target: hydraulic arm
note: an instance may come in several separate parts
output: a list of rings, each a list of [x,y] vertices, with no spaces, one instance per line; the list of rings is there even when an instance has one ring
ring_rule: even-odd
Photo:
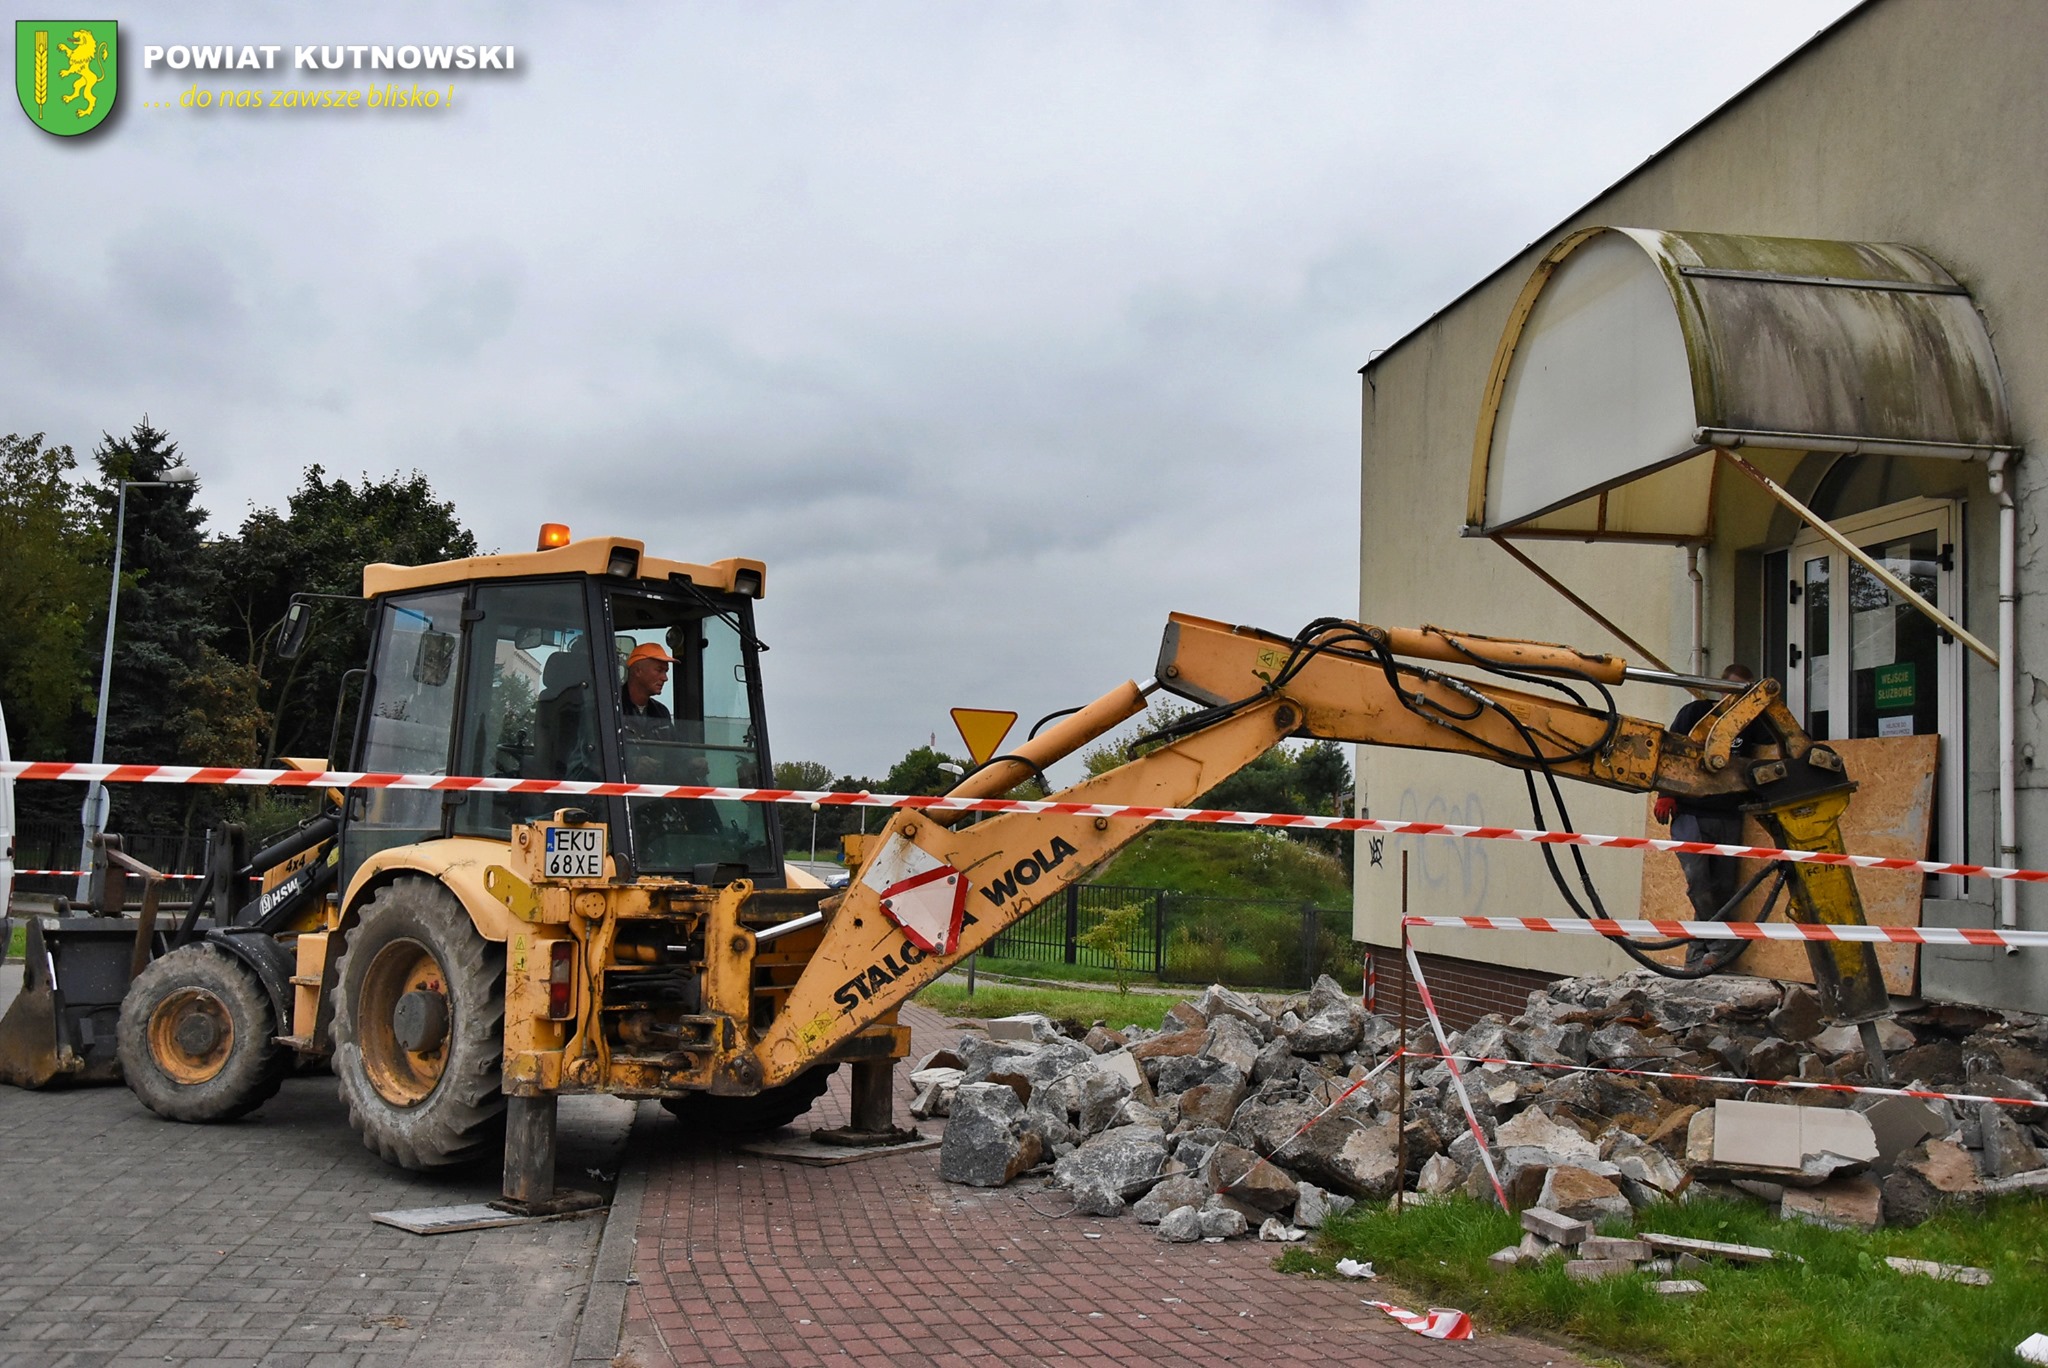
[[[1853,789],[1835,752],[1804,734],[1770,679],[1728,696],[1686,737],[1615,710],[1607,689],[1633,674],[1621,660],[1542,643],[1471,636],[1434,628],[1395,630],[1324,619],[1293,638],[1174,614],[1161,647],[1157,685],[1200,705],[1134,760],[1053,795],[1060,802],[1182,807],[1286,738],[1316,738],[1472,755],[1533,773],[1630,791],[1741,799],[1781,847],[1841,852],[1839,821]],[[771,1086],[791,1079],[1147,829],[1150,820],[1016,812],[952,826],[946,814],[899,811],[836,907],[828,905],[823,940],[755,1048],[760,1081]],[[1046,736],[968,777],[954,794],[980,797],[1001,791],[1141,709],[1144,690],[1127,683]],[[1889,1006],[1871,946],[1837,942],[1808,945],[1824,1004],[1837,1019],[1868,1022]],[[1860,925],[1862,906],[1847,868],[1800,863],[1786,867],[1796,920]],[[1448,673],[1424,661],[1449,663],[1530,686],[1521,690]],[[1735,753],[1733,740],[1755,725],[1776,741]]]

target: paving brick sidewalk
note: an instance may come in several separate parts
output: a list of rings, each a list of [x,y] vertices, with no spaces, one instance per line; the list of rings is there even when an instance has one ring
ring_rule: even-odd
[[[100,1365],[490,1365],[553,1365],[567,1362],[603,1225],[596,1217],[422,1238],[370,1222],[371,1211],[478,1201],[497,1195],[496,1171],[425,1177],[391,1168],[363,1149],[336,1097],[333,1078],[296,1078],[252,1116],[222,1127],[160,1122],[121,1087],[31,1093],[0,1085],[0,1368],[83,1368]],[[597,1187],[584,1168],[615,1169],[632,1107],[615,1099],[583,1098],[563,1102],[561,1169],[565,1180]],[[0,1008],[11,996],[20,971],[0,968]]]
[[[1132,1219],[1098,1220],[1069,1215],[1066,1196],[1029,1183],[987,1192],[939,1182],[936,1149],[823,1168],[752,1156],[718,1145],[686,1146],[675,1122],[644,1110],[634,1141],[635,1160],[649,1167],[619,1364],[647,1368],[663,1365],[929,1365],[933,1368],[985,1368],[1013,1364],[1366,1364],[1438,1366],[1576,1364],[1572,1355],[1533,1342],[1488,1334],[1468,1345],[1422,1340],[1360,1302],[1369,1286],[1313,1280],[1274,1272],[1275,1246],[1250,1241],[1168,1246]],[[938,1014],[914,1005],[903,1012],[919,1053],[958,1038]],[[802,1125],[839,1125],[848,1105],[843,1076]],[[908,1084],[899,1076],[899,1121],[907,1125]]]

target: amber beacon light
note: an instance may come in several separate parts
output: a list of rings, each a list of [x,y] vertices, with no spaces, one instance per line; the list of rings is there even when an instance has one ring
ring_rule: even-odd
[[[554,549],[568,545],[570,541],[570,529],[566,524],[554,523],[543,523],[540,528],[536,550]]]

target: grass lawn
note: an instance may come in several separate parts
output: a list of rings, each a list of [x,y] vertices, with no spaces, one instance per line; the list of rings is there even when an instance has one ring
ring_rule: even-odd
[[[1586,1346],[1650,1358],[1658,1363],[1741,1368],[1969,1368],[2022,1363],[2011,1350],[2030,1334],[2048,1329],[2048,1201],[2008,1197],[1980,1213],[1952,1213],[1916,1228],[1861,1234],[1778,1221],[1759,1206],[1703,1201],[1637,1214],[1640,1230],[1770,1247],[1802,1256],[1805,1264],[1717,1265],[1691,1275],[1709,1290],[1691,1298],[1663,1298],[1650,1291],[1651,1275],[1639,1274],[1580,1285],[1564,1275],[1561,1259],[1502,1271],[1486,1264],[1487,1255],[1520,1239],[1518,1220],[1491,1206],[1460,1200],[1410,1209],[1398,1220],[1382,1208],[1333,1220],[1316,1248],[1288,1250],[1280,1265],[1288,1271],[1328,1273],[1339,1256],[1370,1260],[1389,1279],[1430,1299],[1472,1312],[1484,1328],[1538,1330],[1565,1335]],[[1890,1254],[1991,1270],[1993,1286],[1975,1287],[1898,1274],[1882,1262]]]
[[[1056,1019],[1069,1018],[1086,1024],[1101,1020],[1114,1029],[1133,1024],[1158,1029],[1166,1011],[1179,999],[1161,995],[1058,989],[979,983],[972,997],[967,996],[964,977],[957,971],[921,989],[916,1000],[934,1010],[955,1018],[987,1018],[1035,1011]]]

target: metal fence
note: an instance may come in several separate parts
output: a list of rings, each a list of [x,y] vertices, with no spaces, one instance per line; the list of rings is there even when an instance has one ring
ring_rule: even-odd
[[[1070,887],[994,937],[982,952],[989,958],[1103,970],[1116,970],[1119,951],[1131,975],[1185,983],[1218,982],[1246,988],[1306,988],[1319,973],[1329,973],[1348,983],[1361,973],[1364,949],[1351,939],[1352,910],[1320,908],[1296,901],[1240,898],[1149,888],[1089,885]],[[1098,927],[1126,907],[1138,910],[1119,944],[1104,946]]]
[[[27,823],[14,833],[14,860],[17,870],[40,869],[78,869],[82,833],[77,823]],[[205,843],[203,834],[145,833],[122,833],[122,849],[136,859],[164,873],[201,873]],[[21,893],[71,895],[77,887],[77,876],[17,875],[16,890]]]

